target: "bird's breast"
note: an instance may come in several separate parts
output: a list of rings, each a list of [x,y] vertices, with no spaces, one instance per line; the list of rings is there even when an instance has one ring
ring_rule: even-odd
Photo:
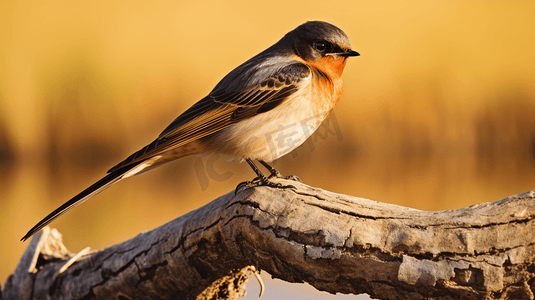
[[[269,162],[278,158],[288,153],[300,145],[315,132],[330,111],[338,101],[339,95],[331,81],[313,74],[302,81],[297,91],[282,103],[273,109],[232,125],[212,135],[204,140],[209,148],[216,152],[222,153],[231,159],[240,160],[247,158],[261,160]]]

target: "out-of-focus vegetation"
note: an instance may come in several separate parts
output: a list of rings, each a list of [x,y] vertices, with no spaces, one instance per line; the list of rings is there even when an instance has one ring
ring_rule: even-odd
[[[13,271],[27,243],[18,242],[25,232],[46,214],[104,175],[106,170],[156,137],[175,117],[206,94],[230,70],[267,47],[306,20],[327,20],[343,29],[362,56],[349,60],[344,75],[344,94],[328,124],[309,142],[274,164],[284,174],[298,174],[305,183],[336,192],[428,210],[454,209],[484,201],[491,201],[535,188],[535,1],[440,1],[334,2],[316,1],[226,2],[144,1],[1,1],[0,6],[0,206],[0,283]],[[247,166],[211,156],[189,157],[146,174],[123,181],[52,223],[65,235],[65,243],[73,252],[87,246],[98,248],[125,240],[141,231],[151,229],[212,200],[255,174]]]

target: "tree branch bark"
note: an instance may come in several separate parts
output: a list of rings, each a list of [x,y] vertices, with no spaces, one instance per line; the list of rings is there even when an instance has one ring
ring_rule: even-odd
[[[257,187],[227,194],[202,207],[151,231],[142,233],[130,240],[81,257],[59,275],[58,270],[73,256],[64,247],[57,231],[47,229],[34,237],[14,273],[7,282],[2,295],[7,299],[236,299],[244,294],[250,266],[269,272],[272,276],[291,282],[307,282],[319,290],[354,294],[367,293],[373,298],[388,299],[534,299],[535,277],[535,190],[491,203],[479,204],[456,210],[429,212],[333,193],[292,181],[296,189],[280,189]]]

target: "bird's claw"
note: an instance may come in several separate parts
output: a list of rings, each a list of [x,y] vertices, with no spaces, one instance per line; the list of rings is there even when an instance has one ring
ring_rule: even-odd
[[[245,181],[238,184],[235,189],[235,195],[237,195],[237,194],[241,188],[246,189],[257,186],[261,185],[261,182],[259,178],[257,177],[250,181]]]
[[[242,182],[236,186],[235,192],[235,196],[242,188],[244,189],[248,189],[253,187],[262,186],[266,186],[274,188],[280,188],[278,189],[288,188],[295,189],[297,188],[293,185],[285,185],[278,182],[274,182],[269,180],[275,176],[271,176],[268,178],[264,177],[263,180],[258,177],[255,178],[251,181],[246,181]],[[296,176],[291,175],[293,176],[274,177],[276,178],[280,178],[292,180],[301,182],[301,180]]]
[[[273,178],[277,178],[289,180],[295,181],[302,182],[300,178],[298,176],[294,175],[285,176],[280,173],[280,172],[273,168],[271,168],[270,171],[271,175],[267,178],[269,179]]]

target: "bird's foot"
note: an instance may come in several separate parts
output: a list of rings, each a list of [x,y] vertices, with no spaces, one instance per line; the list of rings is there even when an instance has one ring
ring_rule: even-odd
[[[261,185],[261,182],[259,178],[257,177],[250,181],[245,181],[238,184],[235,189],[235,196],[241,188],[246,189]]]
[[[257,177],[255,178],[251,181],[245,181],[238,184],[235,190],[235,196],[243,187],[243,189],[247,189],[259,186],[267,186],[269,187],[282,189],[285,188],[291,188],[295,189],[296,187],[292,185],[286,185],[276,182],[274,182],[270,179],[274,177],[279,178],[288,179],[296,181],[300,181],[300,179],[296,176],[282,176],[281,174],[281,177],[271,175],[269,178],[264,176],[262,177]]]
[[[300,178],[298,176],[294,175],[285,176],[283,175],[279,172],[275,170],[275,172],[271,172],[271,175],[267,178],[269,179],[274,178],[278,178],[282,179],[295,181],[302,182]]]
[[[295,181],[302,182],[300,178],[298,176],[294,175],[285,176],[283,175],[277,170],[265,162],[264,161],[260,161],[269,171],[271,175],[267,178],[269,179],[274,178],[278,178]]]

